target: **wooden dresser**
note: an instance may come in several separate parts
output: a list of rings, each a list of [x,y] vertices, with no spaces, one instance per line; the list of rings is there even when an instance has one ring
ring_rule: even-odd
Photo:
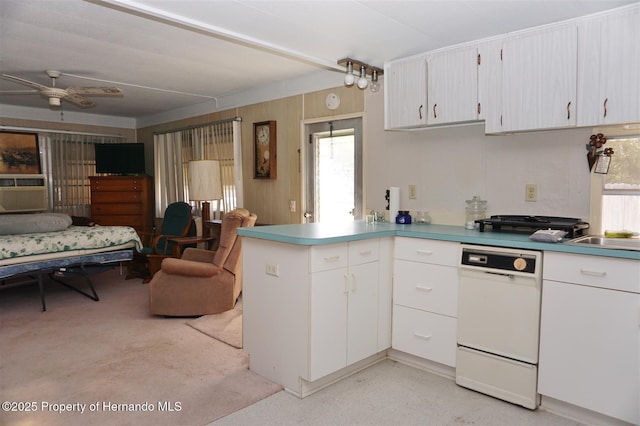
[[[91,217],[99,225],[131,226],[139,233],[151,234],[154,220],[153,197],[153,181],[151,176],[89,176],[91,187]]]

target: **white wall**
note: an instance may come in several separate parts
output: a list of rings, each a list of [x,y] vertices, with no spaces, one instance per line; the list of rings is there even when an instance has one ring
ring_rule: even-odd
[[[384,131],[383,94],[381,90],[377,95],[368,92],[365,99],[366,110],[364,135],[365,145],[365,204],[368,209],[382,210],[386,207],[385,190],[391,186],[401,187],[400,208],[406,210],[429,210],[434,223],[464,225],[465,201],[476,195],[487,201],[488,214],[523,214],[577,217],[589,221],[589,192],[590,176],[586,158],[585,146],[591,134],[592,129],[578,129],[499,136],[485,136],[483,124],[402,132]],[[525,202],[525,185],[529,183],[537,184],[538,202]],[[417,200],[408,200],[408,184],[417,184]]]

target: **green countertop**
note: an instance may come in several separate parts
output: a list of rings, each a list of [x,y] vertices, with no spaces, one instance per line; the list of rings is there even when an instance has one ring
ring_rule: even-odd
[[[308,246],[328,244],[391,236],[398,236],[439,240],[481,245],[505,247],[595,255],[640,260],[640,251],[612,249],[607,249],[586,245],[570,243],[566,241],[558,243],[546,243],[532,241],[527,234],[516,234],[504,232],[480,232],[476,230],[468,230],[461,226],[422,224],[400,225],[386,222],[372,224],[368,224],[363,221],[356,221],[338,225],[331,225],[318,223],[262,226],[238,229],[238,234],[242,236],[285,243]]]

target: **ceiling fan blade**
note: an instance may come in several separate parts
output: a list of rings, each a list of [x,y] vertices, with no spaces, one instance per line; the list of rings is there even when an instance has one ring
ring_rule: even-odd
[[[68,90],[65,96],[63,96],[63,99],[68,101],[80,107],[85,108],[90,108],[96,106],[96,104],[82,96],[73,93],[69,93]]]
[[[23,94],[37,94],[41,91],[37,90],[30,90],[24,89],[26,90],[0,90],[0,95]]]
[[[27,80],[17,77],[5,74],[0,74],[1,77],[7,80],[8,80],[35,88],[39,90],[45,89],[48,87],[43,85]]]
[[[66,89],[68,93],[73,94],[81,95],[100,96],[123,96],[123,91],[116,87],[70,87]]]

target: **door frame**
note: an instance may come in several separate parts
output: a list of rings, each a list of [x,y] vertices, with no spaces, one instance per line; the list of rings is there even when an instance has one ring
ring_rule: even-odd
[[[301,190],[300,207],[298,211],[300,223],[307,223],[304,215],[307,210],[307,174],[308,174],[306,158],[309,148],[306,135],[306,126],[321,123],[353,119],[361,119],[362,141],[362,195],[361,193],[363,214],[366,208],[365,191],[365,185],[366,167],[364,159],[364,149],[365,143],[364,126],[365,122],[363,113],[356,113],[354,114],[349,114],[321,117],[312,119],[302,120],[300,128],[300,137],[299,154],[298,158],[300,171],[300,186]],[[360,218],[354,217],[354,221]]]

